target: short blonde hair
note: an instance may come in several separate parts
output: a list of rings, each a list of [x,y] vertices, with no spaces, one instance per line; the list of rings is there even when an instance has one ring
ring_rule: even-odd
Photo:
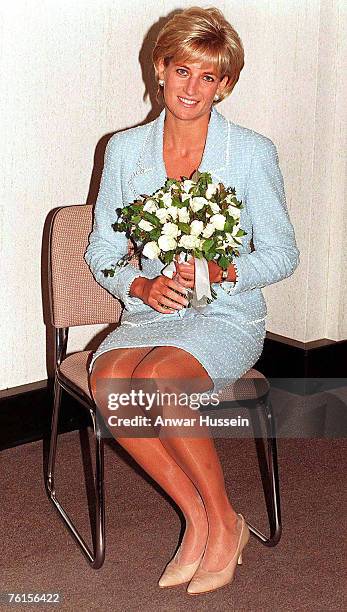
[[[244,50],[241,39],[235,30],[225,18],[221,11],[215,7],[205,8],[194,6],[178,13],[168,21],[160,31],[153,50],[152,57],[156,78],[158,82],[158,60],[163,60],[166,67],[173,58],[182,61],[197,61],[205,63],[212,63],[221,80],[225,75],[229,78],[227,84],[221,95],[219,101],[223,100],[230,94],[237,82],[244,64]]]

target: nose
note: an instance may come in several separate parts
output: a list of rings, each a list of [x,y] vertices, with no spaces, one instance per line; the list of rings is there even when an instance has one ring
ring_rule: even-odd
[[[188,96],[193,98],[197,93],[198,91],[198,87],[199,77],[190,76],[187,80],[185,86],[185,91]]]

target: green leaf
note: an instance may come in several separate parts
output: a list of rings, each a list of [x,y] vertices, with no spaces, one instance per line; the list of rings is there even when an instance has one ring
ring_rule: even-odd
[[[163,257],[165,265],[166,264],[170,264],[174,257],[174,252],[172,251],[166,251]]]
[[[203,243],[202,247],[204,252],[207,253],[210,249],[214,243],[214,240],[212,239],[206,239]]]
[[[231,232],[233,227],[234,223],[233,223],[229,220],[228,219],[225,223],[224,230],[226,232]]]
[[[206,252],[205,255],[205,259],[208,261],[212,261],[214,259],[215,255],[215,253],[213,252]]]
[[[177,206],[175,207],[179,207],[181,206],[181,202],[179,197],[176,195],[175,194],[172,198],[172,205]]]
[[[161,230],[160,228],[156,228],[152,230],[151,231],[149,235],[150,237],[150,241],[157,241],[159,238],[161,234]]]
[[[188,223],[182,222],[178,222],[178,226],[180,230],[186,234],[190,235],[190,225]]]
[[[149,211],[144,211],[143,214],[143,218],[148,221],[152,223],[155,227],[159,227],[160,223],[159,219],[152,213],[148,212]]]
[[[223,255],[219,258],[218,263],[218,265],[224,270],[226,270],[228,268],[229,264],[229,260]]]

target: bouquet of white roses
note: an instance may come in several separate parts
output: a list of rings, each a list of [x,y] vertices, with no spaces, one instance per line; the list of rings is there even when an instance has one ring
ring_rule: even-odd
[[[198,307],[210,302],[217,296],[209,281],[208,261],[215,260],[222,269],[226,270],[232,261],[234,256],[238,256],[241,237],[247,233],[239,227],[240,211],[243,202],[237,200],[235,189],[225,186],[221,183],[214,183],[210,174],[196,171],[191,180],[183,176],[181,181],[174,179],[167,179],[164,186],[151,195],[141,195],[141,199],[117,210],[119,218],[112,226],[115,231],[125,232],[134,241],[139,240],[140,246],[135,245],[133,253],[124,255],[112,269],[102,270],[105,276],[113,276],[115,267],[127,265],[133,256],[140,253],[150,259],[158,258],[167,265],[162,272],[170,277],[175,271],[174,259],[178,253],[180,262],[195,257],[195,284],[192,305]]]

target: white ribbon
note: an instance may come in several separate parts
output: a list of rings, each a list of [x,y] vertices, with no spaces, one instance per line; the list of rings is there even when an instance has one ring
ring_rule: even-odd
[[[209,275],[208,263],[205,258],[200,258],[202,259],[195,258],[195,285],[192,298],[190,302],[192,307],[198,309],[207,305],[208,299],[212,299]],[[174,260],[162,270],[162,274],[170,278],[176,273],[176,269],[175,260]],[[191,254],[188,255],[188,259],[186,261],[186,253],[180,252],[178,262],[183,263],[193,258]]]

